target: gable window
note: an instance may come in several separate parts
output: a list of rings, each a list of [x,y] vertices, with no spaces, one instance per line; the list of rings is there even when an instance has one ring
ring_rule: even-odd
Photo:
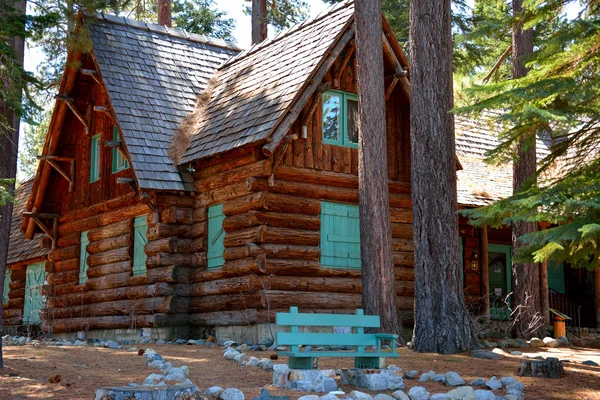
[[[42,287],[46,278],[44,268],[44,263],[33,264],[26,267],[26,283],[23,316],[23,324],[37,324],[41,323],[41,318],[40,313],[43,307],[45,300],[42,294]]]
[[[223,256],[224,248],[224,239],[225,233],[223,229],[223,222],[225,218],[223,211],[223,206],[221,203],[220,205],[210,206],[208,210],[208,249],[207,260],[208,264],[206,268],[211,269],[218,268],[224,265],[224,260]]]
[[[87,274],[88,266],[87,261],[88,257],[87,246],[89,243],[88,235],[88,231],[86,231],[81,233],[80,244],[80,254],[79,279],[79,285],[84,285],[87,281]]]
[[[322,123],[323,143],[349,147],[358,148],[358,99],[355,94],[338,91],[327,91],[322,96]]]
[[[346,268],[361,269],[360,242],[359,207],[355,205],[351,205],[327,202],[323,201],[321,204],[321,215],[320,213],[321,227],[320,232],[321,266],[329,268]]]
[[[147,256],[145,252],[145,246],[148,242],[147,235],[147,224],[146,215],[135,218],[134,225],[134,243],[133,266],[132,276],[145,275],[147,270],[146,265],[146,260]]]
[[[112,173],[116,173],[124,170],[129,168],[129,164],[127,160],[119,150],[115,146],[112,151]],[[113,125],[113,142],[120,142],[117,127]]]
[[[3,292],[3,303],[7,303],[9,299],[9,294],[11,278],[11,270],[7,267],[5,272],[5,276]]]
[[[95,134],[91,139],[91,145],[90,168],[90,182],[97,182],[100,178],[100,154],[101,134]]]

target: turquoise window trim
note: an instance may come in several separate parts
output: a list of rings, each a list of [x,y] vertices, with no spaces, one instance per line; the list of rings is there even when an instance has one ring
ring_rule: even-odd
[[[4,284],[3,293],[3,303],[7,303],[9,299],[9,294],[11,278],[11,272],[10,268],[6,267]]]
[[[44,283],[46,279],[46,275],[44,269],[45,262],[28,265],[26,269],[26,285],[23,314],[23,324],[41,324],[41,317],[40,313],[45,303],[45,299],[41,292]]]
[[[147,271],[146,260],[147,260],[147,256],[145,252],[145,246],[148,242],[147,235],[147,216],[143,215],[135,218],[134,223],[134,247],[132,276],[145,275]]]
[[[210,206],[208,210],[208,240],[207,263],[207,269],[216,269],[222,267],[225,262],[223,257],[224,249],[224,241],[225,233],[223,229],[223,223],[225,216],[223,213],[223,204]]]
[[[130,167],[129,163],[123,155],[117,148],[112,148],[112,174],[128,169]],[[118,130],[116,126],[113,126],[113,141],[120,142],[120,139],[118,134]]]
[[[322,201],[320,217],[321,222],[320,237],[320,246],[321,252],[320,263],[323,268],[344,269],[361,269],[359,207],[354,205]]]
[[[327,139],[322,136],[322,140],[324,144],[336,145],[353,148],[358,148],[358,143],[351,142],[348,137],[348,119],[347,100],[351,100],[358,101],[358,97],[356,94],[335,90],[330,90],[322,94],[321,100],[322,102],[322,112],[324,105],[324,99],[326,95],[332,95],[337,96],[340,100],[340,116],[338,136],[338,140]],[[323,126],[323,119],[322,121],[321,120]]]
[[[100,147],[101,141],[101,134],[96,134],[91,138],[90,175],[90,183],[97,182],[100,178],[100,165],[101,165],[100,161],[101,151]]]
[[[80,259],[79,274],[78,281],[80,286],[86,283],[88,278],[87,273],[88,268],[87,259],[89,255],[87,251],[87,246],[89,243],[88,235],[88,231],[86,231],[81,233],[80,242]]]

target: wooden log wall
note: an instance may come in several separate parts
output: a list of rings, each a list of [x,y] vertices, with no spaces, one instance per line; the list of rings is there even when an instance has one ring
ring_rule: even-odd
[[[60,219],[58,247],[49,253],[46,268],[48,285],[43,288],[47,299],[46,306],[42,313],[44,330],[55,332],[73,332],[81,330],[153,327],[160,327],[187,324],[185,318],[189,308],[187,286],[190,268],[203,262],[200,256],[190,256],[193,227],[193,199],[188,196],[160,194],[154,195],[152,200],[157,212],[151,212],[149,207],[138,200],[137,195],[128,195],[62,215]],[[134,218],[146,215],[148,242],[145,247],[147,272],[141,275],[132,276],[134,240]],[[87,283],[79,286],[80,237],[82,231],[88,231]]]

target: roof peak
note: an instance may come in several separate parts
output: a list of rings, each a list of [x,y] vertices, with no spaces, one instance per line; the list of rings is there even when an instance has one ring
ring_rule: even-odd
[[[193,42],[207,44],[213,46],[225,48],[237,51],[241,51],[243,50],[237,43],[226,41],[222,39],[212,38],[205,35],[197,34],[185,31],[186,30],[175,28],[171,28],[154,23],[150,23],[129,18],[117,16],[109,13],[99,12],[91,14],[86,14],[85,16],[108,22],[115,24],[127,26],[137,29],[152,32],[171,37],[182,39]]]
[[[299,30],[303,29],[327,17],[333,13],[346,8],[354,4],[354,0],[346,0],[334,5],[326,11],[320,13],[314,17],[309,18],[288,28],[287,30],[278,32],[274,37],[267,39],[260,43],[252,45],[251,47],[237,54],[224,63],[219,69],[223,68],[239,61],[273,44],[278,42]]]

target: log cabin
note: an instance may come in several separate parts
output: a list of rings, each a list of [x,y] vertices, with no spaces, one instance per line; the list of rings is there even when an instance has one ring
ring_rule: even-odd
[[[27,199],[31,191],[33,181],[29,180],[21,184],[15,192],[11,227],[2,301],[3,305],[2,310],[3,328],[5,333],[16,334],[27,332],[27,328],[41,324],[41,312],[43,305],[40,289],[46,279],[44,269],[50,243],[48,236],[43,233],[38,234],[31,240],[26,240],[20,229]]]
[[[158,337],[193,336],[209,326],[221,337],[258,338],[267,336],[275,313],[295,305],[309,312],[347,312],[361,305],[360,242],[358,223],[358,172],[356,63],[352,3],[347,2],[245,51],[232,44],[165,27],[104,14],[80,17],[79,31],[90,37],[91,49],[88,53],[70,52],[44,149],[20,229],[29,240],[38,232],[46,233],[51,242],[45,269],[43,329],[56,335],[72,335],[79,331],[88,337],[129,335],[143,328]],[[412,321],[414,287],[410,169],[409,105],[410,97],[408,61],[384,18],[382,42],[384,61],[390,212],[393,241],[395,282],[399,311],[406,325]],[[485,290],[472,265],[473,249],[480,248],[479,231],[461,224],[466,293]],[[506,233],[490,234],[492,244],[508,244]],[[463,207],[482,205],[463,200]]]

